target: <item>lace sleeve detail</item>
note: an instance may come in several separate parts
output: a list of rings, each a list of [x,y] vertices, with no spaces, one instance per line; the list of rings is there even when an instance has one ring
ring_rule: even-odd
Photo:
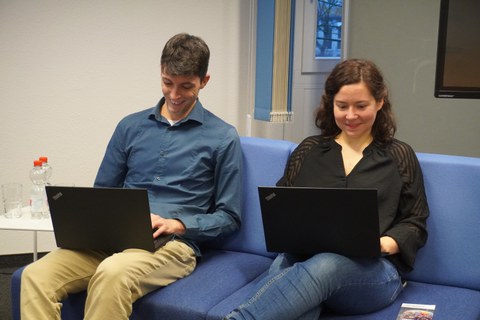
[[[413,197],[415,200],[411,208],[411,214],[416,215],[428,215],[428,206],[424,189],[423,175],[417,158],[415,152],[408,144],[394,139],[392,143],[390,151],[393,158],[397,161],[397,165],[405,187],[414,192]]]
[[[286,165],[283,176],[277,183],[278,186],[292,186],[295,179],[300,170],[302,164],[306,154],[310,151],[312,147],[319,144],[321,140],[321,136],[310,136],[302,141],[298,146],[293,152],[289,158]]]
[[[397,242],[400,248],[400,255],[396,257],[392,257],[401,270],[407,272],[412,270],[418,249],[425,245],[428,237],[426,221],[429,215],[429,210],[425,191],[422,171],[414,150],[406,143],[394,139],[389,149],[390,153],[397,163],[398,170],[403,182],[402,192],[398,209],[397,217],[391,229],[387,231],[387,235],[393,237]]]

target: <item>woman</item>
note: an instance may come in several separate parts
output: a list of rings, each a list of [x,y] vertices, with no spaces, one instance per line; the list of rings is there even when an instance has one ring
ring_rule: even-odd
[[[394,138],[396,127],[386,86],[380,71],[371,61],[352,59],[341,62],[336,66],[326,81],[320,107],[315,121],[322,134],[306,138],[291,155],[282,178],[277,183],[282,186],[307,186],[361,188],[376,188],[378,192],[381,258],[372,259],[347,257],[332,253],[319,253],[305,259],[288,254],[280,254],[273,263],[269,271],[269,276],[261,282],[256,293],[247,301],[229,314],[225,319],[254,319],[261,320],[276,319],[318,319],[323,306],[343,314],[358,314],[372,312],[388,306],[394,301],[403,288],[402,274],[412,270],[417,252],[427,241],[426,221],[429,211],[424,190],[422,173],[416,155],[410,146]]]

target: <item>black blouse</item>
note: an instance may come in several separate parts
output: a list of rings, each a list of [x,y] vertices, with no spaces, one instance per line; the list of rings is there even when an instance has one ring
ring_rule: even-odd
[[[426,221],[429,211],[424,188],[422,172],[413,149],[407,144],[395,139],[387,145],[371,144],[364,150],[363,157],[348,175],[345,174],[341,146],[333,139],[320,136],[313,136],[305,139],[292,154],[287,164],[284,175],[276,184],[284,186],[307,186],[357,188],[377,188],[379,215],[379,223],[381,236],[391,236],[397,243],[400,250],[399,254],[388,256],[389,260],[402,272],[412,271],[417,251],[424,245],[427,239]]]

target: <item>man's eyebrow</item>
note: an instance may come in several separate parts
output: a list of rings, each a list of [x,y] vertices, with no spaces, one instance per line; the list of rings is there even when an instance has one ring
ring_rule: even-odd
[[[195,85],[195,82],[193,81],[188,80],[180,83],[178,84],[182,85],[188,84],[191,85]],[[167,80],[173,82],[173,80],[167,76],[162,76],[162,78],[161,76],[162,80]]]

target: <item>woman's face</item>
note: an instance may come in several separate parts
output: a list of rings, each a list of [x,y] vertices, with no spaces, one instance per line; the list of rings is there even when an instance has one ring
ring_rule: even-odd
[[[349,138],[364,138],[369,135],[371,136],[372,127],[375,121],[377,113],[383,106],[383,100],[377,103],[364,82],[360,82],[355,84],[346,85],[342,86],[336,95],[335,95],[333,103],[334,116],[336,124],[341,130],[344,135]]]

